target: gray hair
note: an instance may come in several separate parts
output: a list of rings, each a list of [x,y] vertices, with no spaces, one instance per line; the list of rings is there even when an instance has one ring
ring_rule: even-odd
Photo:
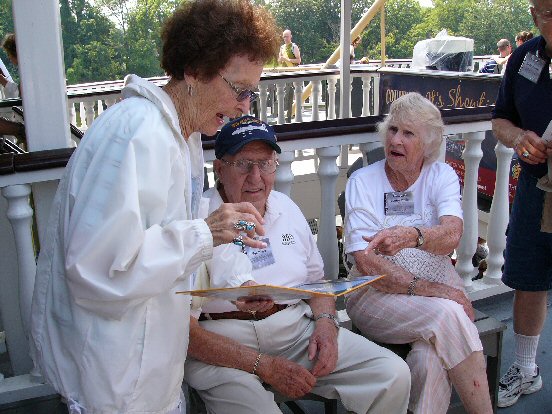
[[[511,45],[508,39],[503,39],[505,38],[501,39],[497,42],[497,48],[502,49],[507,48],[505,47],[511,46]]]
[[[391,124],[406,122],[416,125],[423,130],[421,137],[424,154],[424,162],[431,163],[438,159],[444,131],[444,126],[439,109],[425,97],[416,92],[410,92],[400,97],[391,104],[389,113],[382,122],[378,123],[378,129],[382,143],[385,145],[387,132]]]

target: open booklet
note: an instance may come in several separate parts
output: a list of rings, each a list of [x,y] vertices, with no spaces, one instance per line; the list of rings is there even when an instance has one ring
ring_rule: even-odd
[[[363,276],[355,278],[343,278],[335,280],[324,280],[316,282],[302,284],[292,287],[286,287],[264,284],[260,285],[210,289],[186,291],[176,292],[179,294],[186,294],[208,298],[228,300],[231,301],[242,300],[247,301],[269,299],[276,301],[299,299],[307,299],[318,296],[335,297],[350,293],[355,290],[363,287],[383,277],[385,275],[377,275],[375,276]]]

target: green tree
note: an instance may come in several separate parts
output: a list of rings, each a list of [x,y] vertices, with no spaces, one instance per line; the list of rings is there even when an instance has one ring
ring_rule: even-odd
[[[179,3],[174,0],[141,0],[136,3],[136,7],[130,11],[128,18],[128,26],[126,34],[129,46],[129,55],[127,61],[127,68],[129,72],[148,77],[162,75],[163,72],[160,66],[161,39],[160,35],[163,23],[171,14]]]
[[[505,38],[514,43],[516,33],[523,30],[532,30],[534,34],[536,31],[530,13],[528,9],[526,0],[494,0],[490,1],[479,2],[475,8],[467,10],[464,19],[460,25],[459,32],[468,37],[473,38],[475,43],[474,52],[477,55],[490,54],[497,54],[496,42],[501,38]]]
[[[118,79],[122,78],[126,72],[121,56],[122,35],[119,29],[102,12],[99,8],[84,0],[60,0],[60,11],[64,49],[64,57],[68,84]]]

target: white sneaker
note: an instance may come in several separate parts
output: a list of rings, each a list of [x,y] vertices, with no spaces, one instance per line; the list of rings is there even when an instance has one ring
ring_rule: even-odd
[[[501,378],[499,382],[498,399],[497,406],[502,408],[504,407],[508,407],[516,403],[521,395],[534,393],[542,388],[542,381],[538,366],[534,376],[528,376],[522,373],[520,367],[514,364],[508,369],[506,374]]]

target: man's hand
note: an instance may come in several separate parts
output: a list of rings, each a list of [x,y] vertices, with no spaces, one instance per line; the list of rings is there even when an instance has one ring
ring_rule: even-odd
[[[248,300],[246,299],[241,300],[237,300],[235,303],[236,307],[241,311],[250,312],[264,312],[270,309],[275,305],[272,299]],[[242,287],[259,285],[258,283],[252,280],[250,280],[245,282],[241,285]]]
[[[321,377],[330,374],[336,367],[338,355],[338,349],[337,340],[338,330],[332,320],[325,318],[320,318],[315,323],[315,328],[313,333],[309,340],[308,353],[309,360],[316,360],[311,372],[316,377]]]
[[[305,395],[311,391],[316,383],[316,379],[314,375],[310,373],[307,369],[296,363],[281,357],[276,357],[264,354],[261,357],[259,368],[257,372],[259,376],[263,381],[271,386],[280,393],[292,398],[299,398]]]

